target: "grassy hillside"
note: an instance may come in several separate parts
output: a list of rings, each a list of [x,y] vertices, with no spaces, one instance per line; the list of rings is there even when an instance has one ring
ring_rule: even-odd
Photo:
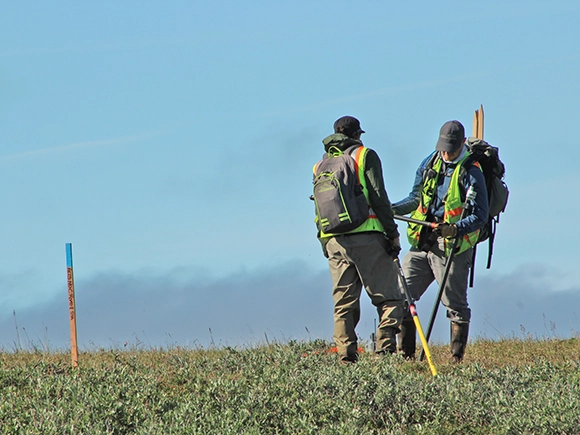
[[[480,340],[469,344],[464,365],[449,364],[447,346],[434,346],[432,352],[439,375],[433,378],[425,362],[406,362],[397,357],[376,358],[370,353],[363,353],[358,364],[351,366],[339,365],[325,342],[273,344],[249,349],[228,348],[187,350],[180,349],[119,351],[113,350],[80,353],[80,367],[72,370],[68,353],[16,352],[0,354],[0,433],[7,434],[443,434],[580,434],[580,339],[564,340],[509,340],[497,342]]]

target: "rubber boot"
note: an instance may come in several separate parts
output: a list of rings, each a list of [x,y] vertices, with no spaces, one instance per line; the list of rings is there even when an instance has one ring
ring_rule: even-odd
[[[451,350],[452,358],[454,363],[460,363],[463,359],[468,338],[469,327],[469,323],[461,323],[451,322]]]
[[[408,360],[411,360],[415,358],[416,340],[416,326],[412,318],[410,319],[404,319],[400,326],[400,332],[397,336],[397,349],[398,353]]]

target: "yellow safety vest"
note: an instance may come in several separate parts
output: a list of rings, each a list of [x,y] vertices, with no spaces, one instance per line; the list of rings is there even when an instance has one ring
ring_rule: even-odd
[[[462,160],[457,163],[451,178],[449,188],[446,195],[444,203],[444,213],[443,222],[451,224],[458,222],[461,218],[463,207],[459,178],[461,167],[468,155],[466,155]],[[436,173],[436,177],[425,179],[420,193],[419,204],[416,210],[411,214],[411,218],[422,221],[426,221],[429,207],[435,196],[437,188],[437,182],[439,177],[442,164],[442,159],[437,157],[432,169]],[[459,238],[456,249],[456,254],[460,254],[473,246],[477,243],[479,234],[479,230],[463,235]],[[418,248],[420,235],[423,226],[415,223],[409,223],[407,231],[408,240],[412,247]],[[449,256],[453,242],[453,238],[445,238],[445,256]]]

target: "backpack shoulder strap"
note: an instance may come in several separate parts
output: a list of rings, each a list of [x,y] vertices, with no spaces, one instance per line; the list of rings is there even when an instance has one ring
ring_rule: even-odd
[[[434,151],[431,155],[426,158],[421,165],[423,169],[423,183],[429,178],[433,178],[436,174],[434,170],[433,171],[433,167],[436,161],[439,156],[439,152],[438,151]]]
[[[459,180],[462,185],[462,187],[465,191],[465,181],[467,177],[469,168],[472,166],[477,166],[481,171],[481,165],[477,158],[474,154],[469,154],[465,159],[461,165],[459,176]]]

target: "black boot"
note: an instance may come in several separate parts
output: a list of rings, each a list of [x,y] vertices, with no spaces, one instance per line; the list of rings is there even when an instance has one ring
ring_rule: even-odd
[[[469,327],[469,323],[461,323],[451,322],[451,351],[453,362],[460,363],[463,359],[468,338]]]
[[[402,355],[405,359],[409,360],[415,358],[416,341],[416,326],[412,318],[408,319],[404,319],[400,326],[400,332],[397,336],[397,349],[398,353]]]

